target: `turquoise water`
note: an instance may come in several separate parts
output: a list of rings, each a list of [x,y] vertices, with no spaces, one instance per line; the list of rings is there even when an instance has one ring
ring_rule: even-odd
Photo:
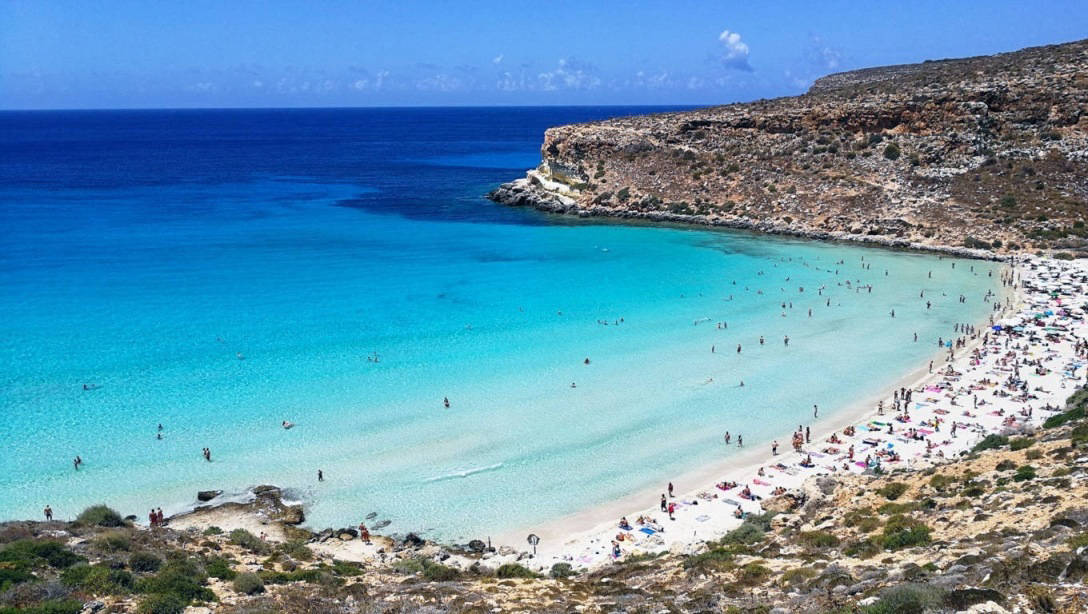
[[[141,517],[151,505],[173,512],[192,504],[197,490],[278,483],[306,503],[310,527],[349,525],[373,510],[394,521],[387,531],[423,530],[430,537],[460,540],[527,526],[614,499],[737,452],[720,444],[723,431],[743,434],[748,448],[785,436],[820,404],[822,417],[883,389],[933,353],[937,336],[950,337],[955,322],[979,322],[990,312],[981,295],[996,285],[987,273],[997,265],[874,249],[701,230],[587,223],[498,207],[478,197],[488,186],[533,164],[540,131],[495,127],[560,123],[615,110],[541,110],[529,117],[448,112],[446,142],[428,130],[390,138],[388,126],[427,125],[426,118],[352,117],[358,132],[344,137],[344,117],[313,119],[306,133],[259,140],[277,153],[254,161],[252,141],[231,137],[255,119],[227,117],[190,140],[191,126],[155,126],[146,140],[128,134],[128,158],[90,162],[89,143],[148,118],[73,118],[76,145],[61,146],[57,133],[32,146],[14,136],[0,170],[0,219],[10,231],[0,238],[0,444],[0,518],[37,517],[46,503],[65,518],[100,500]],[[164,159],[206,146],[216,154],[186,154],[176,178]],[[78,453],[86,463],[75,472],[70,461]],[[872,293],[843,285],[873,283]],[[86,120],[104,124],[80,133]],[[36,123],[23,134],[41,137]]]

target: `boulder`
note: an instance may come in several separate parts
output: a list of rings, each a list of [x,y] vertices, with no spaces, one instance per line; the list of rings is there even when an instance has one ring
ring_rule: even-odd
[[[468,542],[467,547],[468,550],[474,553],[482,553],[487,549],[486,543],[479,539],[475,539]]]
[[[301,524],[306,519],[301,505],[290,505],[288,506],[284,506],[275,519],[285,524],[294,525]]]
[[[425,541],[415,533],[408,533],[404,538],[402,542],[403,546],[409,547],[418,548],[424,545]]]
[[[221,495],[224,492],[221,490],[205,490],[197,492],[197,500],[201,502],[205,502],[210,501],[215,498]]]
[[[1005,599],[1004,595],[996,590],[984,588],[965,588],[951,591],[945,595],[944,604],[957,610],[964,610],[978,604],[983,604],[988,602],[997,603],[1004,603]]]

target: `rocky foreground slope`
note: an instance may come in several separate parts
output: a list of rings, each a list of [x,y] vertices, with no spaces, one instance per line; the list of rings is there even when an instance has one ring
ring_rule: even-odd
[[[1088,40],[990,56],[867,69],[819,78],[806,95],[674,113],[631,117],[552,128],[545,132],[541,165],[522,179],[502,186],[489,196],[499,202],[587,216],[610,216],[717,225],[815,237],[863,240],[886,244],[979,249],[999,253],[1026,250],[1088,251],[1088,44]]]
[[[1085,612],[1088,605],[1088,392],[1079,392],[1035,434],[1010,440],[993,434],[970,455],[940,465],[885,474],[809,479],[803,493],[767,501],[768,514],[751,518],[723,538],[686,551],[648,557],[629,557],[607,568],[575,575],[568,564],[555,564],[546,578],[517,563],[494,564],[484,548],[448,549],[413,537],[382,541],[382,557],[363,563],[338,560],[326,546],[330,536],[293,528],[286,543],[269,543],[246,531],[150,529],[132,526],[105,506],[88,509],[76,523],[11,522],[0,525],[0,612],[67,614],[108,612],[253,614],[279,612],[325,613],[432,612],[798,612],[883,614],[933,612]],[[345,532],[332,540],[358,540]]]

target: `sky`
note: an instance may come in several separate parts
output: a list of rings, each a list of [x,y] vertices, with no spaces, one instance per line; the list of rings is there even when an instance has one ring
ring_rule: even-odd
[[[187,107],[326,107],[443,105],[716,104],[803,93],[818,76],[855,68],[993,53],[1088,38],[1088,0],[1020,1],[746,1],[535,0],[479,1],[204,1],[114,0],[110,1],[0,0],[0,109],[178,108]]]

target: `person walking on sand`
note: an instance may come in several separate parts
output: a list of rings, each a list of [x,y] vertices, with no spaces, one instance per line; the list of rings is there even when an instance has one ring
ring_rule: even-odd
[[[772,455],[777,455],[779,443],[775,440],[772,444]]]
[[[661,494],[660,503],[660,508],[662,512],[666,512],[667,510],[667,501],[666,496],[665,494]]]
[[[369,531],[365,524],[361,522],[359,526],[359,536],[361,541],[366,544],[371,544]]]
[[[670,502],[667,507],[667,512],[670,520],[675,520],[674,515],[675,507],[675,503]]]
[[[50,506],[46,505],[43,511],[46,521],[52,521],[53,517],[53,512]]]
[[[669,498],[673,498],[674,496],[674,487],[672,482],[669,482],[667,488]]]

